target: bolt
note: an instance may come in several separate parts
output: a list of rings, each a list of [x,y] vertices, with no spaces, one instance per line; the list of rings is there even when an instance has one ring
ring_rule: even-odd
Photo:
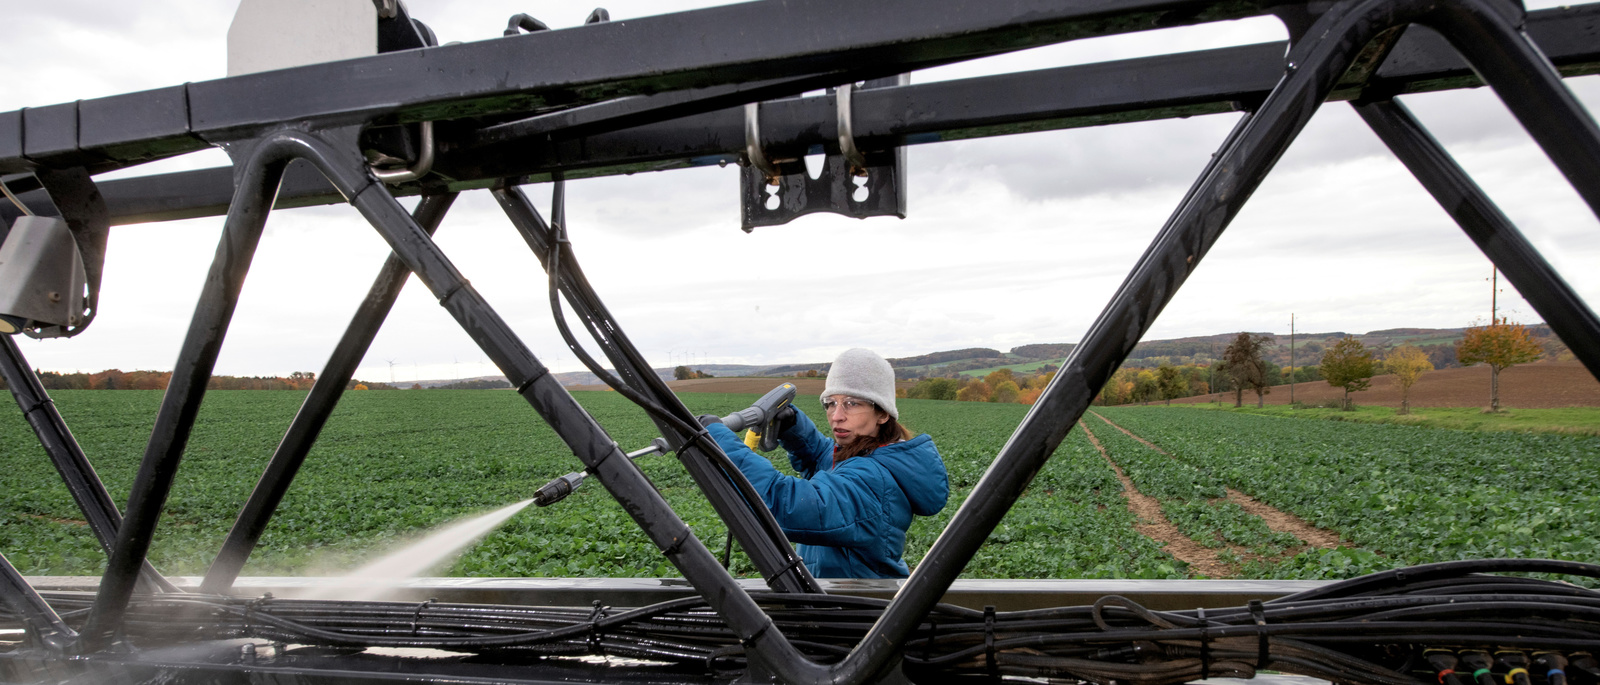
[[[59,292],[51,291],[47,293],[47,298],[51,303],[56,303],[61,301],[61,296]]]

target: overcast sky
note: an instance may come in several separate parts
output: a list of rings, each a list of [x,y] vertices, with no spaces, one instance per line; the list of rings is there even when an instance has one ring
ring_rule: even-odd
[[[1078,341],[1237,118],[1215,116],[910,147],[908,219],[855,220],[820,214],[748,235],[739,230],[737,169],[711,168],[572,182],[568,188],[570,233],[579,258],[598,291],[652,364],[824,362],[843,349],[862,345],[897,357],[959,347]],[[1291,312],[1300,331],[1364,331],[1403,326],[1457,327],[1488,318],[1491,265],[1345,104],[1335,103],[1319,113],[1146,337],[1154,339],[1244,330],[1288,333]],[[237,1],[151,0],[107,6],[85,0],[57,0],[8,8],[6,77],[0,80],[0,111],[224,77],[227,33]],[[348,206],[276,212],[269,222],[216,372],[240,376],[319,371],[387,253],[387,246]],[[112,229],[99,316],[87,333],[70,340],[22,341],[31,363],[46,370],[171,369],[223,223],[220,217]],[[1587,301],[1600,296],[1600,230],[1594,217],[1492,94],[1482,91],[1406,96],[1405,100]],[[561,372],[580,368],[554,332],[539,266],[485,192],[463,194],[439,231],[439,244],[544,362]],[[466,377],[497,372],[419,284],[411,282],[357,375],[379,381]],[[912,75],[919,82],[1284,39],[1276,20],[1257,19],[1071,43]],[[445,41],[493,39],[513,13],[529,12],[556,28],[580,24],[590,8],[549,1],[411,0],[407,6]],[[607,4],[614,20],[719,3],[632,0]],[[227,164],[221,152],[208,151],[117,175]],[[1526,323],[1539,318],[1502,279],[1501,310]],[[1595,77],[1567,81],[1592,110],[1600,96]],[[547,186],[527,188],[541,208],[549,202]]]

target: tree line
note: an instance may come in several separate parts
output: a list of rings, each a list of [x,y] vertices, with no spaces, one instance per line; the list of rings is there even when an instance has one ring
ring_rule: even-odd
[[[60,373],[35,369],[35,373],[45,390],[122,390],[165,390],[170,382],[172,372],[138,370],[129,372],[113,369],[92,373]],[[207,383],[207,390],[309,390],[316,381],[315,372],[295,372],[286,377],[272,376],[212,376]],[[351,379],[346,385],[346,389],[396,389],[391,384]],[[4,380],[0,378],[0,389],[10,389]]]
[[[1272,387],[1292,382],[1306,383],[1321,380],[1342,391],[1341,409],[1353,409],[1350,393],[1368,390],[1371,377],[1382,372],[1393,375],[1403,394],[1399,414],[1409,413],[1409,390],[1423,374],[1437,368],[1486,364],[1491,368],[1490,411],[1499,411],[1498,374],[1505,368],[1546,358],[1562,359],[1563,353],[1570,354],[1558,340],[1540,342],[1531,328],[1501,318],[1485,325],[1469,327],[1456,345],[1415,346],[1408,343],[1388,350],[1381,358],[1354,336],[1346,335],[1328,345],[1315,347],[1321,354],[1317,364],[1286,369],[1266,359],[1274,340],[1269,336],[1240,332],[1229,344],[1218,362],[1178,366],[1164,362],[1153,370],[1127,366],[1118,370],[1097,395],[1098,403],[1111,405],[1176,399],[1212,393],[1233,392],[1236,407],[1242,406],[1246,390],[1254,393],[1259,408]],[[1448,362],[1440,358],[1438,347],[1450,351]]]

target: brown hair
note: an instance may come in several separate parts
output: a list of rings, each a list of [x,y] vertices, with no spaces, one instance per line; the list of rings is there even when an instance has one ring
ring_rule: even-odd
[[[877,434],[869,437],[864,435],[847,445],[836,446],[833,461],[836,465],[850,458],[869,454],[880,446],[912,438],[914,433],[880,408],[874,408],[880,415],[888,417],[886,421],[880,425]]]

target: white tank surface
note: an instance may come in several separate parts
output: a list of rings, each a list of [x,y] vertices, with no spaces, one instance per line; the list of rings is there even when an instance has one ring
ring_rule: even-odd
[[[377,54],[378,39],[377,34],[378,9],[372,0],[242,0],[227,33],[228,75],[232,76],[373,55]]]

